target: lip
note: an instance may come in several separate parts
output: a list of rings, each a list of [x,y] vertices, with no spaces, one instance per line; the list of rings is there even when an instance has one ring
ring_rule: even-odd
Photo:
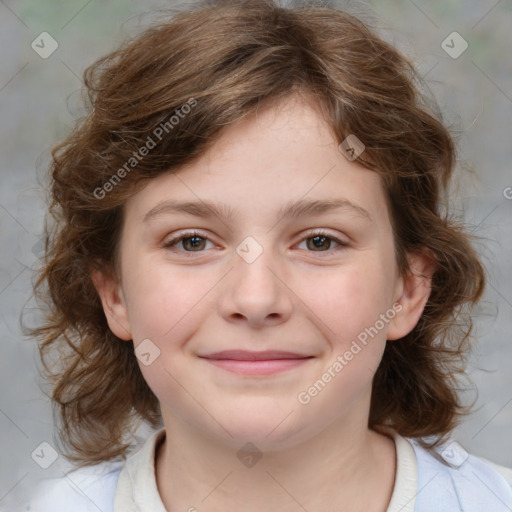
[[[209,363],[215,366],[230,372],[245,375],[269,375],[289,370],[302,365],[314,357],[291,352],[279,351],[262,351],[258,352],[238,350],[227,350],[198,357],[205,359]]]
[[[280,360],[285,359],[299,359],[311,357],[306,355],[292,352],[272,350],[262,351],[229,350],[217,352],[199,357],[216,360],[224,360],[226,359],[244,361]]]

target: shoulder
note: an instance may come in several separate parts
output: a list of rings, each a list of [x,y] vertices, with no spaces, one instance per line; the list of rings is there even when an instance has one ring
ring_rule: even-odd
[[[512,488],[512,468],[507,467],[500,465],[497,464],[482,457],[479,457],[480,459],[500,473],[505,479]]]
[[[116,461],[114,462],[104,462],[97,465],[76,469],[65,474],[61,477],[45,479],[39,482],[33,493],[32,497],[26,505],[25,510],[33,512],[91,512],[100,510],[104,512],[112,512],[117,481],[125,461]]]
[[[495,464],[481,457],[468,453],[460,444],[453,440],[447,442],[436,448],[426,449],[422,447],[417,439],[408,439],[414,449],[417,461],[418,473],[418,491],[416,512],[423,512],[429,510],[443,511],[456,510],[472,511],[491,510],[495,512],[508,511],[512,510],[512,469]]]

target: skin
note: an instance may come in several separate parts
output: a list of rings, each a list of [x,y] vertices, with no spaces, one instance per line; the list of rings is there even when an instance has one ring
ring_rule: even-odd
[[[367,429],[372,381],[386,344],[404,336],[415,327],[429,296],[433,262],[425,253],[408,255],[412,273],[400,276],[394,256],[393,235],[380,176],[341,155],[337,142],[313,102],[294,95],[278,105],[269,105],[225,130],[213,148],[175,174],[161,174],[127,201],[120,245],[120,280],[99,271],[92,275],[111,329],[119,338],[138,344],[149,338],[161,353],[150,365],[138,364],[147,382],[159,400],[167,437],[158,449],[155,466],[158,489],[167,510],[224,511],[228,509],[251,512],[272,509],[286,511],[308,510],[385,511],[392,494],[396,468],[395,446],[392,438]],[[314,356],[294,369],[267,376],[238,375],[215,366],[198,356],[227,349],[292,351]],[[311,387],[362,332],[397,303],[402,308],[307,405],[299,403],[297,394]],[[236,213],[232,219],[201,218],[181,213],[159,213],[144,222],[144,216],[159,204],[170,199],[184,201],[211,201],[228,205]],[[302,199],[335,199],[346,198],[368,211],[371,220],[348,208],[317,215],[277,218],[277,210],[290,201]],[[241,463],[236,453],[248,442],[254,443],[263,458],[251,468]],[[235,252],[249,235],[263,250],[250,264]],[[189,238],[165,248],[166,242],[190,229],[200,230],[199,249],[194,249]],[[311,231],[322,229],[331,237],[314,247]]]

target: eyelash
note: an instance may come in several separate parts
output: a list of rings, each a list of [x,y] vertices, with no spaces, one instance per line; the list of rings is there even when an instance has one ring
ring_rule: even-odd
[[[202,235],[200,232],[192,230],[192,231],[185,232],[163,244],[163,248],[172,250],[172,246],[185,239],[197,236],[205,240],[212,241],[207,237]],[[320,229],[309,233],[303,238],[302,237],[301,242],[319,236],[325,237],[339,244],[338,249],[343,249],[349,246],[349,244],[338,239],[326,232]],[[199,251],[188,251],[182,250],[181,252],[186,253],[187,257],[191,257],[195,253],[200,253],[205,252],[205,250]],[[319,253],[331,253],[334,251],[330,250],[324,251],[308,251],[306,252]]]

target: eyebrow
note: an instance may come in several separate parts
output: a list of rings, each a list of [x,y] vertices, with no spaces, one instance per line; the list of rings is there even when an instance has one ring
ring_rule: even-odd
[[[147,222],[154,218],[164,214],[181,213],[187,214],[202,218],[206,218],[217,217],[221,219],[232,221],[236,215],[234,210],[225,204],[218,204],[207,200],[183,202],[172,200],[165,200],[158,204],[143,216],[143,222]],[[280,219],[285,217],[290,218],[297,218],[303,216],[317,216],[339,210],[345,210],[354,212],[359,216],[371,221],[373,220],[369,212],[362,207],[345,198],[335,198],[337,199],[319,200],[302,200],[291,201],[282,207],[278,212],[277,217]]]

